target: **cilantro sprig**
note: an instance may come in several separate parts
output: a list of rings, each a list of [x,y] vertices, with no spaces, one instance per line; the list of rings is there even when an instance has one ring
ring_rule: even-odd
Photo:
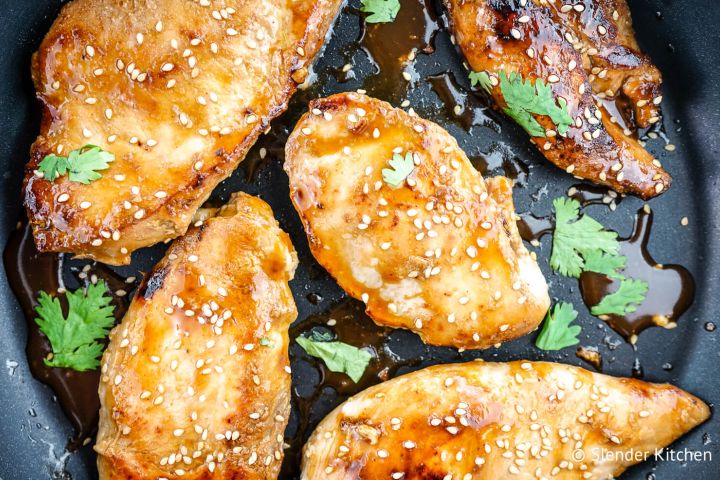
[[[578,344],[579,340],[577,337],[581,331],[580,325],[571,325],[573,321],[577,318],[578,313],[570,303],[560,302],[555,305],[547,314],[539,334],[536,339],[536,346],[544,350],[559,350],[566,347]]]
[[[504,112],[514,120],[532,136],[537,137],[546,137],[546,131],[537,121],[532,114],[548,116],[555,125],[558,133],[564,135],[573,121],[568,111],[566,99],[559,97],[555,98],[550,87],[541,79],[536,79],[534,86],[530,80],[524,80],[520,74],[512,71],[509,76],[502,69],[499,74],[501,92],[507,105]]]
[[[617,233],[605,230],[601,224],[588,215],[580,215],[580,204],[577,200],[560,197],[553,201],[556,220],[550,264],[553,269],[563,275],[578,278],[582,272],[595,272],[620,282],[618,289],[602,298],[600,302],[591,308],[591,313],[596,316],[609,314],[622,315],[636,311],[638,305],[645,300],[648,289],[648,283],[639,279],[626,278],[622,273],[626,266],[627,258],[619,254],[619,243],[617,239]]]
[[[67,318],[64,314],[59,300],[42,291],[38,298],[39,305],[36,309],[38,316],[35,320],[41,331],[48,337],[52,350],[52,356],[43,360],[47,366],[69,368],[82,372],[95,369],[100,365],[100,359],[105,346],[97,341],[106,338],[115,321],[113,316],[114,306],[110,305],[111,297],[106,296],[107,286],[101,281],[96,284],[90,284],[85,292],[81,289],[65,293],[68,305]]]
[[[399,0],[361,0],[361,4],[360,11],[371,14],[364,19],[368,23],[386,23],[394,21],[399,11],[400,7]]]
[[[607,315],[609,314],[622,315],[636,311],[638,305],[642,303],[646,297],[648,289],[648,283],[644,281],[636,279],[627,279],[623,278],[620,283],[618,290],[603,297],[599,303],[591,308],[592,315]]]
[[[60,156],[53,154],[48,155],[39,163],[38,170],[44,174],[44,178],[51,182],[61,176],[68,175],[69,180],[87,185],[103,176],[96,171],[108,169],[109,163],[115,160],[115,154],[103,150],[97,146],[88,144],[78,149],[70,151],[67,157]]]
[[[389,162],[390,168],[382,169],[382,178],[387,184],[394,188],[399,188],[415,168],[414,160],[412,152],[407,152],[404,157],[398,153],[394,153],[392,158]]]
[[[595,255],[599,252],[617,256],[619,249],[619,244],[617,238],[617,233],[605,230],[601,224],[588,215],[579,215],[580,203],[576,200],[560,196],[553,201],[556,223],[553,235],[553,243],[550,264],[553,269],[563,275],[577,278],[586,268],[586,261],[588,256]]]
[[[309,337],[298,336],[295,341],[310,355],[323,360],[329,370],[346,374],[356,383],[359,381],[373,356],[367,351],[339,341],[333,341],[333,336],[328,333],[321,333],[314,329]]]
[[[550,86],[541,79],[536,79],[534,85],[530,79],[525,79],[517,72],[508,73],[501,69],[498,73],[499,82],[498,83],[506,105],[504,112],[515,121],[533,137],[546,137],[546,130],[536,119],[534,115],[548,116],[560,135],[565,135],[573,122],[567,107],[567,101],[562,97],[554,95]],[[494,88],[489,73],[485,71],[471,71],[468,76],[472,86],[480,85],[489,94]]]

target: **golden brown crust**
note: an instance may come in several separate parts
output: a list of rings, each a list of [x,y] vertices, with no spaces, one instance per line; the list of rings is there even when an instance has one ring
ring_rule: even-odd
[[[277,479],[283,453],[283,434],[290,411],[290,382],[288,352],[288,327],[298,314],[288,285],[298,261],[288,236],[280,230],[268,205],[256,197],[238,193],[214,216],[173,243],[166,255],[145,278],[122,322],[111,331],[110,342],[102,361],[100,426],[96,446],[101,480],[122,479]]]
[[[165,0],[75,0],[64,7],[33,59],[33,78],[43,109],[41,132],[32,149],[24,184],[25,203],[38,247],[42,251],[62,251],[112,264],[127,264],[133,250],[184,234],[198,207],[207,199],[215,186],[232,172],[273,118],[285,110],[288,99],[307,75],[308,66],[320,48],[339,6],[339,0],[302,0],[281,4],[267,0],[220,2]],[[86,186],[63,178],[50,182],[36,175],[38,164],[49,153],[64,155],[87,144],[97,144],[117,157],[100,179]]]
[[[321,422],[305,446],[301,479],[306,480],[341,480],[396,478],[411,480],[452,478],[457,479],[493,480],[511,478],[605,479],[617,476],[628,467],[655,453],[707,419],[710,413],[707,405],[697,398],[671,385],[653,384],[634,379],[610,377],[567,365],[539,362],[477,363],[433,366],[374,386],[356,395],[338,407]]]
[[[497,80],[497,74],[501,71],[518,73],[534,82],[539,78],[550,85],[554,94],[565,99],[574,123],[565,136],[556,134],[554,124],[546,117],[537,117],[538,122],[551,134],[546,137],[533,137],[532,141],[551,162],[575,176],[608,186],[619,192],[649,198],[666,191],[671,182],[670,176],[637,140],[611,119],[612,113],[600,102],[601,98],[617,98],[629,104],[637,125],[647,127],[659,120],[660,87],[661,81],[660,73],[645,55],[639,52],[625,0],[584,0],[572,3],[528,1],[524,7],[518,2],[487,0],[443,0],[449,11],[450,23],[455,39],[472,70],[492,73],[494,85],[490,93],[500,109],[506,105]]]
[[[291,197],[305,227],[313,255],[351,296],[365,301],[367,312],[377,324],[413,330],[428,344],[472,348],[484,348],[526,334],[538,327],[549,305],[547,285],[535,261],[523,245],[515,224],[510,181],[500,176],[485,182],[449,133],[437,125],[411,115],[384,102],[360,94],[346,93],[312,101],[309,113],[301,118],[286,145],[285,169],[289,176]],[[383,181],[382,171],[394,154],[413,154],[415,166],[407,181],[397,189]]]

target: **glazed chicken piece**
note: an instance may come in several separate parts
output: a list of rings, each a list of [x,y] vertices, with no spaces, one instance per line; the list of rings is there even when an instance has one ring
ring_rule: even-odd
[[[33,59],[33,78],[43,109],[41,132],[33,146],[24,184],[25,203],[39,250],[65,252],[115,265],[128,264],[133,250],[182,235],[193,220],[193,215],[219,182],[230,175],[262,132],[267,131],[271,119],[283,112],[297,85],[305,80],[310,63],[319,50],[339,6],[339,0],[301,0],[286,2],[263,0],[154,0],[74,0],[64,7]],[[65,157],[88,144],[97,145],[116,157],[107,169],[98,171],[103,177],[86,185],[68,179],[67,174],[51,182],[38,172],[39,164],[50,153]]]
[[[374,386],[354,396],[338,407],[321,422],[304,448],[302,480],[399,479],[455,479],[492,480],[512,478],[531,479],[608,479],[618,475],[634,463],[632,454],[652,458],[656,450],[665,447],[709,417],[709,407],[697,398],[675,387],[593,373],[577,367],[545,362],[486,363],[478,362],[430,367]]]
[[[352,92],[310,102],[310,112],[302,117],[287,142],[285,169],[289,175],[291,198],[303,222],[313,255],[350,295],[365,302],[368,315],[379,325],[409,329],[419,334],[425,343],[466,348],[484,348],[521,336],[535,329],[548,309],[549,299],[544,277],[520,239],[515,222],[510,181],[502,176],[484,181],[447,130],[373,98]],[[398,167],[393,173],[390,160]]]
[[[657,159],[653,158],[613,114],[614,107],[608,110],[604,101],[621,105],[620,111],[627,109],[636,125],[645,128],[659,121],[661,96],[660,90],[661,78],[659,71],[639,49],[634,37],[629,10],[624,0],[582,0],[571,3],[495,0],[444,0],[456,42],[465,56],[471,70],[489,75],[487,89],[499,107],[504,109],[508,105],[499,80],[503,74],[517,73],[534,85],[539,79],[549,86],[558,106],[563,98],[567,103],[570,125],[565,134],[548,116],[533,114],[545,134],[531,139],[551,162],[575,176],[608,186],[620,193],[634,194],[646,199],[664,192],[672,181]]]
[[[164,259],[147,275],[122,322],[111,332],[109,346],[103,357],[99,393],[102,404],[97,442],[98,464],[101,480],[119,479],[276,479],[283,456],[283,435],[290,410],[290,380],[288,356],[288,327],[298,314],[288,285],[298,261],[288,236],[279,228],[268,205],[256,197],[237,193],[216,215],[172,244]]]

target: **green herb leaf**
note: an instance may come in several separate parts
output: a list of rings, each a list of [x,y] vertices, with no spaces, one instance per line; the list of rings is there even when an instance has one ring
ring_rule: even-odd
[[[52,183],[57,177],[67,174],[68,165],[67,158],[58,156],[54,154],[49,154],[42,160],[38,166],[38,170],[44,174],[44,178]]]
[[[110,305],[111,298],[105,295],[107,288],[102,280],[96,284],[89,285],[85,293],[82,288],[65,294],[68,304],[67,319],[63,314],[60,301],[44,292],[39,292],[39,305],[36,309],[38,316],[35,320],[41,331],[47,336],[52,348],[53,354],[52,359],[44,359],[47,366],[71,368],[78,371],[95,370],[100,364],[99,359],[105,347],[96,341],[106,338],[115,321],[113,316],[114,306]]]
[[[395,153],[389,163],[391,168],[382,169],[382,178],[387,184],[394,188],[399,188],[414,169],[415,165],[414,164],[413,154],[411,152],[407,152],[405,156]]]
[[[607,255],[599,250],[592,250],[585,253],[584,258],[584,263],[583,271],[592,272],[603,274],[610,278],[621,280],[625,278],[619,271],[621,271],[625,268],[627,259],[626,257],[618,255]]]
[[[591,308],[591,314],[596,315],[610,314],[623,315],[636,311],[637,307],[645,300],[648,289],[648,283],[642,280],[634,279],[623,279],[620,284],[618,290],[602,298],[598,304]]]
[[[339,341],[329,341],[333,337],[328,334],[320,334],[314,331],[310,337],[298,336],[295,341],[311,356],[322,359],[325,363],[329,370],[346,374],[356,383],[359,381],[373,356],[367,351]]]
[[[559,350],[566,347],[578,344],[579,341],[577,337],[581,331],[580,325],[570,325],[577,317],[578,313],[570,303],[561,302],[555,305],[547,314],[540,332],[536,340],[536,346],[544,350]]]
[[[576,200],[558,196],[553,202],[555,213],[556,223],[553,235],[553,242],[550,263],[551,267],[563,275],[577,278],[585,268],[585,258],[599,251],[612,255],[617,255],[619,248],[617,233],[605,230],[601,224],[587,215],[579,215],[580,204]]]
[[[550,87],[538,78],[533,86],[530,80],[523,80],[522,76],[515,72],[511,72],[508,78],[506,71],[502,70],[499,72],[501,92],[507,105],[503,111],[512,118],[532,136],[537,137],[546,137],[545,129],[537,121],[532,114],[549,116],[556,127],[557,133],[564,135],[573,121],[567,109],[567,102],[561,97],[555,98]]]
[[[469,74],[469,78],[472,88],[479,84],[485,91],[489,93],[492,89],[493,86],[491,82],[490,77],[487,72],[483,71],[479,72],[471,71]]]
[[[364,19],[368,23],[386,23],[394,21],[400,8],[399,0],[361,0],[360,12],[370,13],[371,14]]]
[[[110,162],[114,161],[115,157],[113,153],[102,150],[100,147],[88,144],[79,149],[73,150],[65,157],[49,154],[42,160],[38,166],[38,170],[44,174],[44,178],[51,182],[67,173],[69,180],[80,183],[87,184],[102,177],[96,170],[104,170],[108,168]]]
[[[274,346],[274,342],[273,342],[266,337],[262,337],[259,342],[261,346],[270,347],[270,348]]]

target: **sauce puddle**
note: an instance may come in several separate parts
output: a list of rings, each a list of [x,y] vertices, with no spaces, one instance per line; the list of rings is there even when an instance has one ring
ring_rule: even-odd
[[[627,258],[626,266],[622,273],[625,277],[642,280],[648,283],[648,290],[645,300],[635,310],[624,315],[602,315],[598,317],[607,322],[610,327],[632,344],[636,342],[639,333],[649,327],[656,326],[670,329],[676,327],[678,318],[693,304],[695,287],[693,277],[687,269],[679,265],[659,265],[648,252],[648,248],[654,212],[646,205],[637,212],[633,232],[630,237],[619,240],[620,246],[619,254]],[[621,281],[595,272],[583,272],[579,279],[580,290],[584,302],[589,309],[598,304],[602,298],[618,289]],[[542,236],[554,232],[554,217],[539,217],[531,213],[521,213],[517,222],[521,237],[526,241],[536,246]],[[583,206],[601,204],[609,206],[620,202],[621,198],[602,187],[581,185],[574,185],[569,191],[570,196],[578,200]]]
[[[623,275],[627,277],[646,281],[649,287],[645,300],[638,306],[636,311],[628,313],[623,316],[615,315],[599,316],[614,330],[634,344],[640,331],[652,326],[660,326],[666,328],[674,328],[678,319],[689,307],[693,302],[695,289],[693,277],[687,269],[679,265],[660,265],[650,255],[647,248],[650,237],[653,218],[653,212],[647,206],[640,209],[636,215],[633,233],[629,238],[620,240],[620,255],[627,257],[627,263]],[[617,290],[620,284],[619,280],[611,279],[601,274],[590,272],[583,272],[580,278],[580,287],[583,300],[589,308],[597,304],[602,297]]]
[[[72,451],[86,444],[96,431],[100,404],[98,394],[100,370],[80,372],[70,369],[45,366],[44,360],[52,351],[48,340],[35,323],[37,302],[40,291],[44,291],[60,299],[64,312],[68,312],[64,294],[60,294],[67,288],[74,289],[85,285],[94,279],[104,280],[109,288],[115,310],[114,315],[117,320],[121,319],[128,307],[129,299],[127,294],[119,295],[115,292],[127,292],[135,287],[107,267],[97,264],[82,269],[64,266],[65,256],[52,253],[40,253],[36,248],[30,227],[23,221],[11,235],[3,254],[4,263],[9,284],[20,304],[26,320],[28,331],[26,353],[31,373],[36,379],[49,386],[57,396],[58,402],[75,429],[75,436],[70,439],[67,448]],[[64,278],[64,270],[74,271],[76,278]]]
[[[315,422],[322,418],[314,418],[327,407],[329,402],[338,404],[353,395],[371,386],[395,376],[400,367],[417,365],[421,360],[417,357],[406,361],[391,351],[388,345],[388,337],[393,329],[377,326],[365,313],[365,305],[360,301],[347,297],[323,313],[311,316],[290,329],[290,350],[294,365],[307,361],[317,373],[317,383],[311,386],[293,381],[292,394],[293,409],[297,414],[297,423],[289,428],[287,441],[290,447],[286,449],[281,476],[300,471],[301,450]],[[309,333],[313,329],[333,333],[336,340],[370,350],[373,357],[359,382],[355,384],[346,374],[329,371],[322,360],[305,355],[294,339],[298,336]],[[304,355],[302,360],[298,359],[298,353]],[[335,395],[329,398],[328,390]],[[321,412],[315,411],[318,406]],[[307,383],[307,376],[303,383]]]
[[[430,0],[400,0],[401,7],[394,21],[387,23],[368,23],[362,18],[361,33],[357,43],[375,66],[375,74],[367,77],[361,87],[375,97],[394,103],[401,101],[411,85],[418,80],[418,76],[412,66],[416,53],[428,53],[434,52],[433,39],[440,26]]]
[[[427,81],[442,103],[441,111],[426,109],[422,113],[425,118],[434,118],[440,121],[452,120],[467,132],[471,130],[473,126],[481,126],[489,128],[500,134],[500,127],[497,121],[490,117],[489,109],[480,101],[478,96],[473,95],[461,86],[452,72],[444,72],[437,75],[427,76]]]

